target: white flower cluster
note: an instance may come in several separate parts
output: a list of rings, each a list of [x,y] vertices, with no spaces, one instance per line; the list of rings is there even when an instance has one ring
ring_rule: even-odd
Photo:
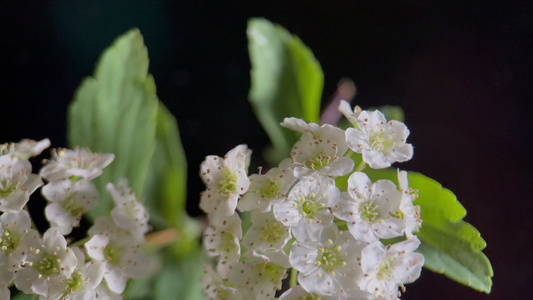
[[[405,141],[410,131],[400,121],[387,121],[379,111],[352,110],[349,104],[343,101],[339,109],[354,126],[346,130],[330,125],[320,125],[293,118],[286,118],[282,125],[301,134],[300,140],[292,147],[291,156],[264,174],[247,175],[251,152],[245,145],[240,145],[228,152],[225,157],[208,156],[201,166],[201,176],[207,187],[201,196],[200,207],[208,214],[209,224],[204,234],[204,246],[206,253],[217,261],[216,267],[205,264],[205,275],[202,280],[204,296],[209,299],[399,299],[405,284],[413,282],[419,277],[425,257],[415,251],[420,243],[415,234],[421,224],[419,207],[412,204],[417,194],[408,187],[407,172],[398,170],[398,186],[390,180],[371,181],[362,171],[366,164],[375,169],[389,167],[393,163],[409,160],[413,154],[413,147]],[[248,230],[243,234],[241,217],[237,211],[249,212],[251,221]],[[291,269],[291,289],[281,293],[282,281],[287,277]],[[362,154],[362,160],[354,172],[355,163],[350,156],[350,150]],[[396,238],[400,242],[384,245],[381,240]]]
[[[78,227],[83,214],[95,207],[99,197],[97,189],[91,181],[102,173],[102,170],[114,160],[114,154],[95,154],[86,149],[52,149],[52,159],[46,161],[39,174],[32,174],[32,167],[29,158],[39,155],[42,151],[50,146],[50,141],[46,139],[41,141],[24,140],[18,143],[0,145],[0,299],[10,299],[10,286],[14,284],[23,293],[36,295],[42,300],[60,300],[120,299],[128,278],[140,278],[146,273],[147,259],[139,248],[144,242],[144,235],[148,230],[148,215],[142,204],[138,202],[126,179],[121,180],[117,187],[110,183],[107,188],[116,205],[109,217],[100,217],[89,230],[89,236],[84,248],[69,246],[65,236],[71,233],[73,227]],[[31,218],[25,207],[32,193],[44,184],[43,179],[47,182],[42,189],[42,194],[49,202],[44,213],[50,223],[50,228],[42,235],[33,227]]]

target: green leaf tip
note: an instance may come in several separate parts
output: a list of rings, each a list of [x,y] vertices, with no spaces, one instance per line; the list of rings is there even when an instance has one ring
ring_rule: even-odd
[[[273,150],[269,158],[271,163],[276,164],[289,153],[290,149],[296,140],[295,134],[279,126],[285,117],[296,117],[315,122],[319,122],[320,107],[323,85],[323,75],[320,65],[309,48],[305,46],[299,38],[290,34],[286,29],[261,18],[249,19],[247,31],[250,59],[252,67],[251,72],[251,86],[249,94],[249,99],[260,122],[268,134],[273,146]]]
[[[101,55],[93,76],[84,79],[77,91],[68,111],[68,141],[71,148],[78,146],[83,147],[89,147],[93,152],[114,153],[115,159],[94,182],[100,193],[100,200],[98,206],[87,215],[92,218],[105,214],[111,210],[113,203],[105,188],[108,182],[117,183],[120,178],[127,177],[130,185],[139,196],[143,194],[143,188],[151,159],[156,147],[156,121],[159,102],[156,93],[155,83],[152,76],[148,72],[149,61],[148,52],[143,42],[143,37],[138,29],[132,29],[115,40],[111,46]]]
[[[475,290],[483,292],[490,293],[492,285],[493,270],[489,260],[481,250],[486,247],[486,243],[476,228],[463,220],[467,212],[453,193],[434,180],[422,174],[414,172],[408,172],[409,187],[418,190],[419,197],[415,200],[415,204],[420,205],[421,211],[422,226],[417,234],[421,241],[421,245],[418,251],[425,256],[425,268],[444,275]],[[397,169],[384,169],[382,170],[365,170],[373,181],[381,179],[386,179],[397,182]]]

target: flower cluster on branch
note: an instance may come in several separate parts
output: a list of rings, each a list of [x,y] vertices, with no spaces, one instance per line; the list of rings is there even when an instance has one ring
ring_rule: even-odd
[[[70,244],[66,236],[79,226],[82,216],[96,206],[99,200],[99,194],[92,180],[101,175],[103,169],[113,161],[115,155],[93,153],[88,149],[51,149],[52,156],[37,174],[33,174],[29,159],[39,155],[50,146],[50,141],[46,139],[41,141],[24,140],[18,143],[0,145],[0,253],[0,299],[10,299],[9,287],[13,285],[22,292],[38,296],[42,300],[120,299],[129,278],[140,278],[146,274],[148,261],[140,248],[144,241],[144,235],[148,230],[148,215],[142,203],[137,200],[126,179],[122,179],[117,186],[109,183],[107,188],[116,205],[110,216],[98,218],[88,232],[88,238]],[[44,212],[51,226],[41,235],[34,227],[26,206],[31,194],[43,185],[41,192],[48,202]]]
[[[392,163],[408,161],[413,155],[413,146],[406,142],[410,130],[400,121],[387,121],[380,111],[353,110],[344,100],[338,108],[354,126],[345,130],[335,126],[309,123],[297,118],[287,118],[280,124],[300,134],[300,138],[292,148],[291,156],[264,174],[247,174],[251,153],[246,145],[240,145],[229,151],[224,157],[208,156],[202,164],[200,174],[206,186],[200,200],[200,206],[207,214],[210,223],[204,233],[204,246],[206,254],[215,259],[216,263],[204,265],[203,295],[208,299],[397,299],[405,289],[404,284],[411,283],[419,277],[425,257],[415,251],[421,243],[415,234],[421,224],[419,207],[413,204],[417,193],[408,187],[407,172],[398,170],[398,184],[384,179],[373,182],[363,171],[366,165],[374,169],[390,167]],[[290,274],[290,289],[282,291],[282,282]],[[352,157],[353,152],[361,154],[357,167]],[[240,218],[249,213],[249,225]]]

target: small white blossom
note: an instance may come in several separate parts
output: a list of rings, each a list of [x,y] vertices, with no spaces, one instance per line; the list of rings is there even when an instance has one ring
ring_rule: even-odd
[[[59,299],[66,286],[66,281],[72,274],[77,264],[77,259],[74,253],[67,245],[65,238],[56,230],[52,228],[43,233],[43,240],[37,239],[34,244],[29,250],[24,265],[17,272],[15,276],[15,284],[18,289],[28,294],[35,294],[52,299]]]
[[[8,287],[10,286],[13,281],[14,277],[14,271],[9,270],[3,266],[0,266],[0,299],[10,299],[10,291]]]
[[[290,266],[289,259],[283,251],[267,251],[260,254],[254,251],[249,251],[245,254],[246,259],[242,260],[232,269],[228,280],[236,286],[254,296],[254,300],[269,299],[273,299],[275,295],[275,291],[281,289],[282,280],[287,277],[287,270]]]
[[[253,249],[257,251],[274,250],[282,249],[291,237],[290,228],[286,226],[275,218],[272,212],[261,213],[257,211],[253,211],[251,216],[250,227],[244,237],[242,243],[249,249]]]
[[[92,260],[88,262],[85,262],[85,256],[78,247],[72,249],[76,256],[77,260],[77,264],[74,271],[66,281],[65,289],[60,297],[61,300],[80,300],[95,299],[96,295],[96,288],[102,280],[104,269],[102,262]],[[49,298],[40,296],[40,300],[51,300],[54,298]]]
[[[31,246],[38,237],[39,236],[38,232],[31,228],[31,220],[27,211],[24,210],[19,213],[5,213],[0,216],[0,268],[15,271],[19,269],[24,260],[25,260]]]
[[[121,295],[114,292],[110,290],[106,283],[103,281],[95,288],[96,294],[96,298],[93,299],[102,300],[121,300],[123,299]]]
[[[133,278],[140,279],[147,273],[148,259],[133,236],[131,232],[119,227],[108,217],[100,217],[95,220],[95,224],[89,229],[89,233],[92,237],[85,245],[88,255],[92,258],[104,264],[104,277],[110,290],[119,294],[123,292],[125,288],[128,278]]]
[[[355,240],[351,235],[340,232],[333,223],[331,226],[324,228],[320,235],[314,241],[309,238],[306,242],[297,241],[293,244],[289,257],[292,267],[299,271],[298,281],[306,291],[325,296],[338,296],[349,295],[353,291],[359,290],[354,283],[361,270],[358,259],[361,259],[361,250],[367,244]]]
[[[381,180],[377,181],[373,184],[365,173],[359,172],[355,172],[348,178],[348,193],[343,193],[333,208],[333,213],[340,219],[346,221],[350,232],[356,239],[370,243],[378,240],[382,238],[391,238],[401,236],[405,227],[400,210],[400,204],[402,199],[402,195],[397,189],[394,183],[388,180]]]
[[[45,214],[51,225],[65,235],[70,233],[73,227],[79,226],[82,215],[96,206],[98,202],[98,192],[94,184],[87,180],[82,179],[74,181],[69,178],[54,182],[50,182],[42,188],[42,193],[47,200],[51,202],[45,209]]]
[[[293,233],[298,240],[307,232],[311,235],[318,235],[324,226],[329,226],[335,218],[329,209],[339,196],[339,191],[335,184],[335,182],[332,178],[316,175],[303,177],[300,182],[295,185],[285,201],[274,205],[274,215],[286,226],[291,226]]]
[[[413,146],[405,142],[410,132],[403,123],[398,121],[387,121],[382,113],[378,111],[362,111],[357,118],[357,122],[358,128],[348,128],[346,131],[346,141],[350,149],[358,153],[362,153],[363,161],[368,164],[371,168],[378,169],[389,167],[393,162],[404,162],[411,159],[413,155]]]
[[[50,146],[50,139],[44,139],[38,142],[33,140],[25,139],[17,143],[12,143],[0,145],[0,154],[9,154],[15,157],[26,160],[32,157],[34,157],[42,153],[42,151]]]
[[[354,126],[358,126],[357,124],[357,120],[359,116],[362,111],[360,107],[358,106],[354,106],[356,107],[352,110],[350,103],[345,100],[341,100],[338,109]]]
[[[218,261],[217,271],[224,277],[226,277],[231,267],[239,261],[240,255],[240,240],[242,236],[241,220],[238,214],[235,214],[230,216],[216,215],[210,215],[210,223],[204,233],[204,247],[207,251],[207,254],[212,257],[217,257]]]
[[[31,194],[39,187],[43,184],[43,183],[39,175],[31,173],[32,169],[30,162],[25,159],[20,159],[7,153],[6,155],[0,156],[0,211],[7,212],[20,212],[21,210],[27,203]]]
[[[418,196],[417,192],[409,187],[408,179],[408,175],[406,171],[400,171],[398,168],[398,179],[400,187],[402,194],[402,200],[400,206],[400,210],[402,213],[405,224],[405,233],[408,238],[413,236],[413,232],[418,232],[419,228],[421,225],[422,221],[420,218],[420,205],[414,205],[413,202]]]
[[[292,166],[296,177],[300,177],[310,175],[315,172],[329,176],[342,176],[347,174],[352,171],[354,164],[353,160],[348,157],[343,156],[348,148],[345,139],[345,134],[342,129],[326,124],[315,131],[307,131],[303,133],[299,141],[293,147],[291,151]]]
[[[83,178],[87,180],[91,180],[101,175],[103,169],[112,162],[114,158],[114,154],[96,153],[92,153],[88,148],[74,149],[75,150],[58,148],[59,149],[52,149],[52,157],[40,171],[42,177],[49,181],[56,181],[74,176]]]
[[[144,243],[144,236],[149,230],[148,222],[149,216],[143,204],[137,200],[137,198],[135,194],[128,184],[128,179],[122,178],[117,186],[113,185],[112,183],[108,183],[106,187],[108,191],[111,195],[115,203],[115,206],[111,212],[111,215],[116,225],[127,230],[131,231],[138,243]]]
[[[201,280],[201,283],[203,288],[201,292],[203,297],[210,300],[245,300],[252,299],[253,295],[246,295],[239,289],[225,279],[224,279],[214,270],[212,265],[206,264],[204,266],[204,275]]]
[[[372,293],[378,298],[393,299],[397,299],[398,293],[398,286],[403,286],[403,284],[414,282],[420,275],[421,269],[424,263],[424,258],[422,254],[412,252],[419,247],[420,242],[415,236],[404,241],[386,247],[379,241],[370,244],[362,250],[361,259],[361,267],[364,273],[357,281],[362,289]]]
[[[302,133],[307,132],[312,132],[310,133],[318,132],[320,129],[320,125],[310,122],[308,123],[301,119],[293,117],[287,117],[289,118],[284,118],[284,120],[281,124],[281,126],[285,127],[294,131]]]
[[[201,176],[208,189],[201,194],[200,206],[206,213],[213,213],[215,212],[226,215],[230,215],[234,214],[239,196],[247,191],[250,185],[250,181],[247,175],[247,169],[249,164],[251,152],[246,145],[239,145],[228,152],[224,158],[212,155],[207,157],[201,165]]]
[[[294,183],[296,179],[293,174],[292,170],[279,168],[272,168],[265,175],[253,174],[250,177],[250,185],[249,189],[238,202],[237,208],[242,211],[258,210],[262,212],[267,212],[271,210],[271,206],[282,201],[286,196],[290,188]]]
[[[307,292],[301,285],[298,285],[286,291],[278,298],[281,300],[341,300],[373,300],[375,299],[372,294],[364,291],[351,291],[349,295],[335,296],[324,296],[311,293]]]

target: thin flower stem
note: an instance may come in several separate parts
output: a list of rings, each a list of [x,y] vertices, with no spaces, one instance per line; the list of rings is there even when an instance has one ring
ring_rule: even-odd
[[[349,149],[348,150],[344,155],[344,157],[351,157],[354,152],[352,151],[354,150]]]
[[[294,268],[292,268],[291,271],[290,284],[290,288],[292,288],[296,286],[297,280],[298,271]]]
[[[89,236],[87,237],[86,237],[77,241],[76,241],[69,245],[69,247],[76,247],[80,246],[84,244],[88,241],[89,241],[91,237]]]
[[[360,163],[355,170],[355,172],[358,172],[362,170],[366,167],[366,164],[362,159]]]

